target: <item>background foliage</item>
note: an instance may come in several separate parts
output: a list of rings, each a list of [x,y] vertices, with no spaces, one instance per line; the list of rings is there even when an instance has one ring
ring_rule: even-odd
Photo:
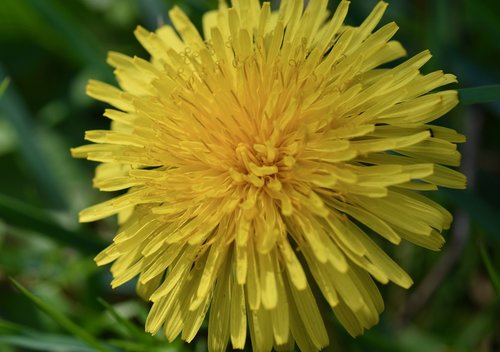
[[[104,62],[107,49],[147,58],[131,33],[138,23],[152,30],[160,23],[168,22],[167,11],[175,2],[199,25],[202,12],[217,6],[217,0],[73,0],[2,0],[0,9],[0,125],[0,351],[171,351],[206,351],[206,326],[190,346],[179,341],[169,344],[161,336],[151,337],[142,331],[149,304],[136,298],[133,283],[111,292],[108,268],[97,269],[92,259],[112,237],[116,224],[109,220],[83,226],[77,223],[77,211],[107,197],[90,188],[94,163],[70,159],[68,148],[83,144],[83,132],[88,129],[105,129],[110,124],[101,115],[105,106],[85,96],[84,88],[89,77],[114,83],[112,71]],[[381,288],[386,301],[386,310],[379,325],[354,341],[331,319],[332,351],[500,351],[500,281],[498,275],[500,267],[500,137],[500,101],[472,105],[499,97],[498,87],[462,91],[462,100],[469,105],[457,108],[440,121],[467,135],[468,144],[461,146],[464,157],[462,171],[469,177],[469,188],[466,192],[440,191],[432,196],[448,207],[455,215],[454,227],[445,235],[449,241],[442,252],[434,253],[406,244],[388,250],[414,278],[415,284],[408,292],[391,285]],[[425,70],[441,69],[457,74],[460,82],[456,88],[483,86],[500,82],[500,3],[496,0],[393,0],[383,21],[396,21],[401,28],[397,36],[412,55],[428,47],[435,55]],[[350,23],[361,23],[376,1],[352,0]]]

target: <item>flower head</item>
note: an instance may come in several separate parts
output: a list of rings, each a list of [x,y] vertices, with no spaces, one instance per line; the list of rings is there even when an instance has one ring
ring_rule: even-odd
[[[455,145],[465,139],[451,129],[428,124],[453,108],[458,103],[456,91],[428,92],[457,80],[454,76],[439,71],[424,75],[419,70],[431,56],[427,50],[390,69],[378,67],[406,55],[402,45],[391,39],[398,29],[394,22],[375,29],[387,5],[381,1],[358,28],[343,24],[350,3],[343,0],[330,18],[326,0],[311,0],[304,11],[302,0],[282,1],[279,10],[273,13],[269,3],[260,4],[258,0],[233,0],[230,8],[222,1],[218,10],[203,15],[203,37],[179,8],[169,11],[173,26],[163,26],[153,33],[139,27],[134,34],[151,55],[150,61],[115,53],[108,54],[121,88],[95,81],[88,83],[88,95],[116,107],[103,114],[112,120],[111,130],[88,131],[85,138],[93,143],[72,150],[74,156],[100,162],[93,184],[102,191],[128,190],[124,194],[80,212],[80,221],[88,222],[119,214],[120,229],[112,244],[95,258],[99,266],[112,262],[113,288],[138,276],[137,289],[140,295],[153,302],[145,329],[153,334],[162,328],[169,341],[180,335],[188,342],[194,338],[208,312],[209,350],[224,350],[230,340],[233,348],[244,348],[248,329],[254,350],[291,349],[295,341],[302,350],[317,350],[330,343],[313,289],[317,288],[349,333],[356,336],[376,323],[384,305],[374,280],[409,287],[413,281],[372,239],[378,235],[396,245],[403,239],[436,251],[445,242],[440,232],[450,226],[452,218],[448,211],[416,191],[431,191],[441,187],[464,188],[465,176],[446,167],[459,165],[460,157]]]

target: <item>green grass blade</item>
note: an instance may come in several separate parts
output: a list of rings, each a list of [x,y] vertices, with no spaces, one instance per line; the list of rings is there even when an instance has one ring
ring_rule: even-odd
[[[460,104],[465,106],[468,105],[500,101],[500,85],[490,85],[486,86],[460,89],[458,90],[459,96]]]
[[[6,320],[0,319],[0,351],[4,345],[17,347],[24,351],[26,349],[32,351],[70,352],[91,352],[96,350],[87,344],[72,336],[47,333],[38,331],[26,326],[17,324]]]
[[[117,322],[121,325],[127,330],[131,337],[135,338],[137,340],[145,342],[151,342],[152,338],[151,336],[146,334],[143,330],[138,329],[135,325],[128,320],[124,318],[117,312],[115,308],[108,303],[102,298],[97,298],[98,302],[104,306]]]
[[[453,342],[453,346],[449,346],[449,351],[461,351],[465,352],[474,351],[479,351],[478,347],[486,340],[488,340],[496,321],[496,312],[498,312],[498,305],[493,304],[487,309],[482,310],[476,314],[467,317],[467,323],[464,329],[458,333]]]
[[[86,331],[55,309],[38,297],[33,294],[11,277],[11,281],[18,290],[42,311],[50,317],[63,328],[70,333],[98,351],[105,352],[110,351],[104,344],[95,338]]]
[[[63,245],[68,245],[85,254],[94,255],[99,252],[106,246],[105,242],[101,240],[92,232],[82,229],[75,231],[71,231],[61,226],[45,211],[19,201],[13,198],[0,194],[0,215],[3,221],[11,225],[18,227],[35,231],[48,237]]]
[[[74,352],[92,352],[96,349],[91,348],[77,340],[64,336],[42,334],[38,334],[34,336],[1,335],[0,336],[0,348],[2,344],[10,346],[20,348],[21,351],[29,350],[30,351],[40,351],[63,352],[71,351]]]
[[[446,349],[445,343],[441,340],[439,336],[435,335],[423,330],[419,329],[415,327],[410,327],[398,333],[397,343],[399,351],[412,352],[440,352]]]
[[[102,47],[100,41],[89,33],[70,12],[68,12],[65,6],[61,6],[60,1],[36,0],[28,0],[27,2],[35,9],[44,20],[51,25],[74,54],[75,58],[79,60],[81,64],[92,68],[98,72],[104,77],[110,78],[110,71],[106,65],[104,60],[106,53]]]
[[[126,341],[113,339],[109,341],[112,345],[117,347],[126,351],[135,352],[142,352],[146,351],[151,352],[184,352],[189,350],[181,345],[173,343],[174,344],[168,344],[161,346],[147,347],[140,343],[130,341]]]
[[[86,344],[72,337],[39,332],[28,327],[11,322],[6,320],[0,319],[0,350],[3,345],[34,350],[57,352],[71,351],[74,352],[88,352],[95,351]]]
[[[496,271],[483,241],[479,241],[478,245],[479,247],[480,254],[484,265],[490,277],[491,282],[496,291],[498,296],[500,297],[500,277],[497,271]]]
[[[469,191],[461,191],[455,190],[443,189],[439,192],[446,197],[446,200],[452,203],[457,207],[462,209],[470,215],[473,220],[485,230],[489,239],[493,240],[497,243],[500,243],[500,234],[498,230],[500,227],[500,218],[498,213],[485,201],[476,194]]]
[[[27,106],[21,97],[16,91],[12,85],[0,100],[0,111],[15,131],[19,142],[20,151],[31,174],[33,175],[41,194],[49,207],[60,209],[67,209],[68,203],[65,194],[52,171],[50,162],[44,152],[36,131],[35,119],[32,116]],[[0,76],[6,75],[0,64]]]
[[[9,78],[5,78],[0,85],[0,97],[2,96],[7,89],[10,82],[10,80]]]
[[[0,336],[6,335],[9,334],[18,334],[22,333],[26,331],[30,331],[31,333],[31,330],[29,330],[23,326],[3,319],[0,319]]]

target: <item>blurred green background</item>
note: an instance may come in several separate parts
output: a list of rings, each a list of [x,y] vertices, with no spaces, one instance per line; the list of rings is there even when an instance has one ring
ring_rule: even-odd
[[[148,305],[135,296],[133,283],[111,291],[109,268],[97,268],[92,259],[112,238],[116,226],[112,219],[84,226],[77,224],[78,210],[110,197],[90,188],[95,163],[71,159],[68,148],[82,144],[85,129],[107,129],[110,123],[101,116],[105,106],[84,96],[86,81],[92,78],[114,83],[112,71],[105,63],[107,49],[147,58],[146,53],[134,39],[132,32],[138,23],[153,31],[159,23],[168,23],[167,10],[175,4],[180,5],[199,27],[202,12],[216,7],[217,0],[177,1],[153,0],[1,0],[0,5],[0,82],[9,77],[0,90],[6,89],[0,103],[0,351],[206,351],[206,325],[190,346],[179,341],[169,344],[160,336],[152,337],[142,332]],[[463,153],[462,171],[469,177],[468,191],[439,191],[430,195],[454,213],[454,227],[446,233],[448,242],[442,252],[434,253],[408,244],[385,248],[414,278],[415,284],[408,292],[391,285],[381,287],[387,305],[380,324],[361,337],[352,340],[332,318],[332,351],[500,351],[500,255],[500,101],[483,104],[464,104],[440,120],[441,124],[452,127],[467,135],[468,143],[459,147]],[[496,0],[407,0],[391,2],[383,22],[396,21],[401,27],[397,37],[412,55],[429,48],[435,56],[423,70],[442,69],[457,75],[460,82],[454,89],[500,83],[500,2]],[[359,24],[377,1],[352,0],[349,24]],[[484,102],[494,90],[487,90],[474,97]],[[17,289],[10,278],[14,279],[33,294]],[[470,103],[474,98],[469,90],[461,96]]]

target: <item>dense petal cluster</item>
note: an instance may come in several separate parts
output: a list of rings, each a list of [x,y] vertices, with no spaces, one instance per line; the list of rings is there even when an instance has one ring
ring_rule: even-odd
[[[138,276],[137,289],[141,296],[153,302],[145,329],[153,334],[162,328],[169,341],[180,335],[187,341],[193,340],[208,312],[209,350],[224,351],[229,341],[233,348],[244,348],[249,330],[251,342],[256,351],[290,350],[296,342],[303,351],[318,350],[330,343],[317,300],[324,299],[350,334],[357,335],[376,323],[384,305],[374,280],[409,287],[413,280],[372,240],[376,234],[396,245],[403,239],[436,251],[444,242],[441,231],[448,228],[453,218],[445,209],[416,191],[432,191],[440,187],[465,188],[465,176],[447,167],[459,165],[460,157],[455,145],[465,138],[451,129],[428,124],[453,108],[458,102],[456,91],[430,92],[457,79],[440,71],[424,75],[419,70],[432,57],[427,50],[390,69],[379,66],[406,55],[401,44],[391,39],[398,29],[394,22],[375,30],[387,5],[381,1],[359,27],[343,25],[350,2],[342,0],[332,16],[327,11],[328,0],[310,0],[305,9],[303,0],[283,0],[277,12],[256,0],[233,0],[231,7],[221,2],[218,10],[204,14],[202,36],[178,7],[169,11],[173,26],[163,26],[153,33],[139,27],[134,34],[151,55],[150,61],[111,52],[108,58],[121,88],[95,81],[88,83],[88,95],[114,106],[103,114],[113,121],[110,130],[87,131],[86,139],[95,143],[72,149],[73,155],[100,162],[93,185],[103,191],[127,190],[121,195],[82,211],[79,219],[85,223],[118,214],[121,227],[112,244],[95,258],[99,266],[112,262],[113,288]]]

